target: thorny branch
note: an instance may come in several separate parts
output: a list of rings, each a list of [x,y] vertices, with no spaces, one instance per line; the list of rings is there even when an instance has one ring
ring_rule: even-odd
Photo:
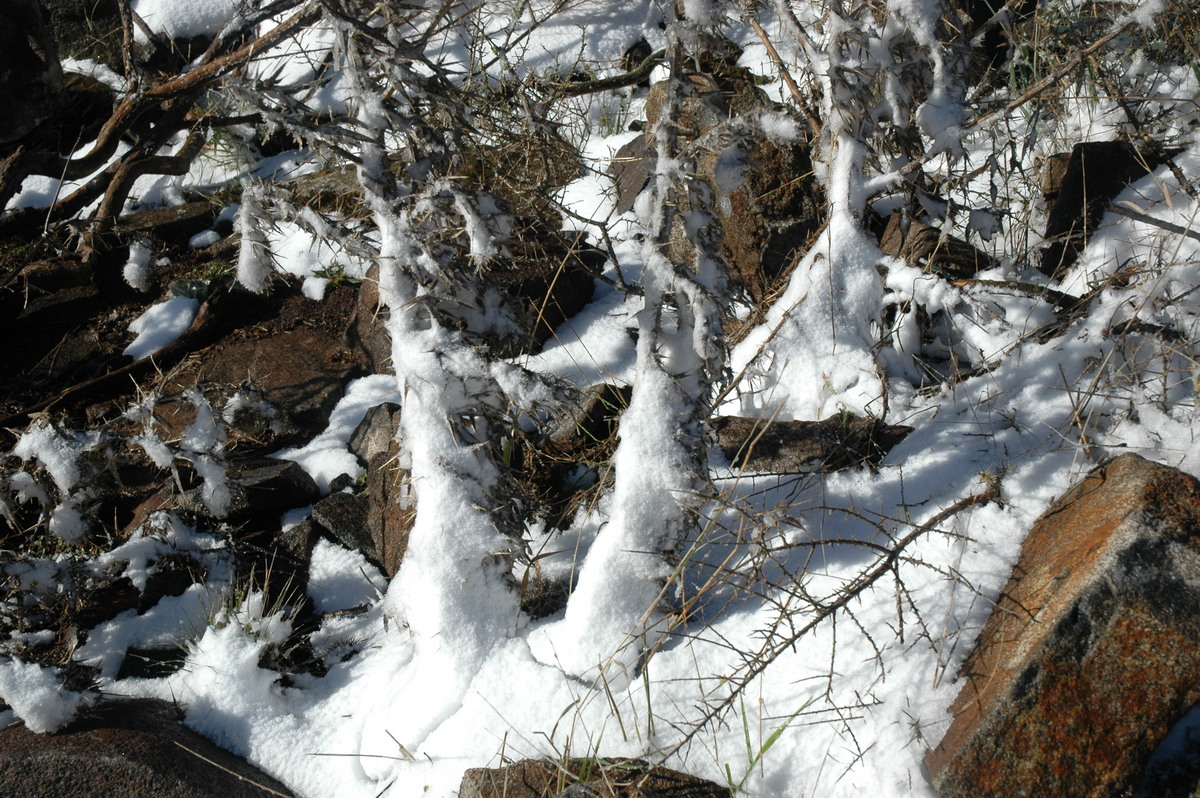
[[[706,727],[724,717],[733,707],[744,691],[785,651],[792,648],[823,622],[834,618],[885,576],[892,573],[908,547],[952,517],[969,508],[1000,500],[1000,485],[998,481],[990,481],[986,490],[965,497],[913,529],[877,558],[872,566],[858,575],[828,603],[814,603],[805,623],[794,627],[785,635],[770,638],[762,650],[756,652],[749,667],[740,673],[725,697],[707,707],[686,736],[668,750],[673,753],[685,746]],[[786,614],[790,622],[796,619],[797,608],[789,607]]]

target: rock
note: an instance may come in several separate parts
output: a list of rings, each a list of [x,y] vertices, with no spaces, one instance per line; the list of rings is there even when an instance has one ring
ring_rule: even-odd
[[[19,277],[23,299],[22,307],[14,314],[25,320],[35,319],[48,325],[58,318],[60,325],[63,314],[77,319],[98,296],[92,268],[69,259],[36,260],[22,268]]]
[[[370,410],[352,437],[358,441],[358,448],[353,450],[367,461],[366,487],[367,507],[366,527],[371,538],[378,563],[389,578],[397,573],[407,548],[408,539],[415,516],[415,501],[409,477],[410,472],[399,465],[400,447],[397,438],[401,409],[396,405],[384,404]]]
[[[279,532],[274,541],[274,548],[280,556],[297,564],[307,567],[311,560],[312,552],[321,534],[318,527],[310,517],[285,531]]]
[[[218,408],[237,392],[251,394],[282,413],[275,419],[281,435],[299,429],[315,434],[323,428],[346,383],[361,370],[361,358],[343,344],[340,326],[337,333],[317,327],[297,326],[291,329],[283,328],[278,316],[272,322],[224,337],[181,365],[156,387],[166,396],[177,397],[190,386],[204,383],[210,401]],[[157,404],[155,412],[169,436],[178,435],[195,418],[195,408],[188,402],[177,398]],[[289,301],[308,306],[315,312],[324,313],[330,310],[325,304],[298,299]],[[259,441],[260,445],[288,445],[277,441]],[[350,305],[347,305],[344,324],[348,321]],[[232,308],[228,315],[237,315],[237,308]]]
[[[549,423],[543,431],[545,442],[544,447],[553,454],[569,456],[602,442],[615,440],[620,415],[627,408],[632,392],[631,387],[597,384],[581,391],[578,402],[567,408],[568,414]]]
[[[900,214],[891,214],[880,242],[880,249],[884,253],[901,259],[913,267],[951,279],[966,279],[996,265],[993,259],[969,243],[955,237],[943,234],[936,228],[915,220],[909,220],[906,225]]]
[[[18,724],[0,730],[0,795],[76,798],[80,796],[132,796],[162,798],[260,798],[269,793],[289,797],[288,788],[239,757],[222,749],[180,723],[179,713],[167,702],[153,700],[114,701],[88,711],[65,731],[51,735],[37,735]]]
[[[1062,155],[1052,156],[1046,160],[1041,183],[1049,209],[1044,239],[1049,243],[1038,269],[1052,278],[1060,277],[1072,265],[1105,214],[1108,202],[1131,183],[1149,174],[1158,166],[1173,157],[1178,151],[1167,152],[1138,147],[1128,142],[1109,141],[1105,142],[1082,142],[1076,145],[1064,162]]]
[[[818,421],[772,421],[764,419],[722,416],[715,418],[712,423],[719,447],[732,466],[753,471],[792,473],[820,470],[833,471],[865,465],[874,466],[897,444],[912,431],[912,427],[884,424],[881,420],[845,414]]]
[[[376,261],[369,268],[360,285],[353,314],[347,329],[347,341],[364,359],[373,373],[395,373],[392,365],[391,340],[386,327],[389,311],[381,302],[379,291],[379,265]]]
[[[321,496],[318,487],[306,471],[295,461],[260,457],[229,461],[226,465],[230,498],[228,508],[222,517],[226,519],[242,519],[250,515],[273,514],[312,503]],[[177,508],[196,512],[206,512],[199,487],[184,492],[176,501]]]
[[[149,209],[128,214],[120,217],[117,223],[117,232],[126,240],[133,239],[140,233],[148,233],[164,243],[181,247],[186,246],[194,235],[207,229],[214,223],[221,209],[220,205],[213,201],[197,200],[170,207]]]
[[[597,758],[593,759],[571,759],[565,763],[528,759],[500,768],[472,768],[465,771],[459,790],[459,798],[590,798],[732,798],[730,789],[703,779],[659,766],[651,766],[642,760]]]
[[[16,142],[52,115],[56,109],[63,83],[63,77],[54,41],[37,0],[6,0],[0,7],[0,108],[5,109],[0,119],[0,145]]]
[[[416,504],[408,469],[402,468],[397,464],[398,444],[396,448],[372,461],[372,466],[368,472],[367,483],[369,501],[367,511],[367,526],[377,554],[377,560],[389,578],[397,573],[407,549],[408,540],[416,513]]]
[[[396,439],[400,406],[394,403],[382,403],[369,409],[350,437],[348,448],[365,464],[370,464],[377,456],[387,453]]]
[[[331,534],[335,540],[347,548],[360,551],[371,560],[379,560],[374,540],[368,528],[368,510],[367,499],[363,496],[343,492],[333,493],[316,503],[312,510],[312,519]]]
[[[88,578],[76,578],[77,594],[74,598],[73,620],[79,630],[90,629],[128,610],[134,610],[140,615],[155,606],[165,597],[181,595],[194,584],[203,581],[208,572],[207,566],[200,560],[184,554],[175,554],[156,559],[144,586],[139,589],[128,577],[120,574],[128,563],[123,561],[111,571],[101,574],[93,574]]]
[[[42,0],[42,5],[45,10],[56,41],[60,55],[99,61],[121,74],[123,66],[123,39],[117,0]]]
[[[1010,579],[958,676],[963,685],[950,710],[954,720],[941,743],[926,756],[933,784],[943,798],[1029,794],[1049,796],[1115,796],[1127,794],[1165,733],[1200,697],[1200,482],[1181,472],[1128,453],[1097,469],[1063,496],[1033,525]]]
[[[497,335],[481,330],[480,342],[490,346],[495,357],[510,358],[538,352],[554,335],[557,328],[584,308],[591,301],[595,286],[594,277],[608,258],[600,250],[587,244],[582,234],[569,234],[550,230],[537,223],[523,225],[518,221],[515,234],[504,245],[507,253],[482,266],[480,283],[489,290],[496,289],[502,294],[499,305],[511,315],[516,324],[516,332]]]

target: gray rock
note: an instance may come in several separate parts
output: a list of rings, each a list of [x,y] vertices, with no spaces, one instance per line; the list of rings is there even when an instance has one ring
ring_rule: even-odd
[[[275,513],[309,504],[317,500],[321,495],[314,481],[300,465],[293,461],[269,458],[251,458],[244,460],[231,461],[226,464],[230,501],[224,517],[234,519],[260,513]],[[198,487],[184,493],[177,501],[178,508],[197,512],[207,512]]]
[[[330,494],[313,506],[312,519],[331,534],[333,538],[347,548],[360,551],[371,560],[379,561],[378,552],[367,525],[368,511],[366,497],[342,492]]]
[[[67,730],[51,735],[38,735],[17,724],[0,731],[0,794],[11,796],[42,796],[46,798],[79,798],[83,796],[136,796],[143,798],[259,798],[266,795],[291,796],[286,787],[257,768],[179,723],[180,715],[169,703],[152,700],[110,702],[86,712]]]
[[[393,403],[384,403],[369,409],[363,419],[352,433],[349,443],[349,449],[365,464],[370,464],[376,457],[389,451],[392,447],[398,428],[400,406]]]

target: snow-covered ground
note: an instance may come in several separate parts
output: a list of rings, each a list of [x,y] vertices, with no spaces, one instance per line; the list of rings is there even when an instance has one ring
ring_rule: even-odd
[[[1133,451],[1200,476],[1200,450],[1194,446],[1200,239],[1160,225],[1110,213],[1069,274],[1051,287],[1078,295],[1105,284],[1085,313],[1052,338],[1033,334],[1054,318],[1050,305],[1016,284],[1049,282],[1028,264],[1046,213],[1035,196],[1035,160],[1078,141],[1115,139],[1126,123],[1110,101],[1081,95],[1052,120],[1022,109],[968,133],[958,159],[931,160],[931,169],[972,177],[949,188],[960,211],[946,224],[997,256],[1000,265],[977,283],[956,285],[884,256],[860,230],[855,202],[892,203],[886,183],[860,173],[864,147],[849,124],[821,167],[833,205],[827,225],[764,320],[730,353],[731,372],[742,375],[719,411],[767,418],[815,420],[849,410],[915,428],[878,466],[822,475],[737,473],[715,455],[710,468],[717,490],[688,534],[669,602],[688,611],[654,615],[659,562],[608,531],[659,522],[670,487],[654,409],[640,404],[621,425],[614,496],[640,499],[620,506],[611,499],[563,535],[529,530],[545,577],[579,573],[581,587],[565,612],[532,622],[496,598],[481,566],[449,561],[473,550],[454,535],[477,522],[478,509],[430,470],[415,536],[443,534],[443,546],[421,550],[391,584],[358,554],[324,542],[314,552],[308,590],[325,620],[311,643],[330,668],[325,677],[298,676],[288,688],[259,664],[263,648],[286,638],[290,622],[253,593],[216,612],[192,591],[138,617],[128,612],[94,631],[75,657],[101,669],[105,694],[156,696],[181,703],[189,725],[254,762],[303,796],[453,796],[464,769],[532,756],[642,756],[737,787],[750,796],[928,795],[922,757],[947,727],[955,677],[1035,518],[1078,477],[1113,452]],[[594,301],[523,367],[586,385],[651,379],[628,328],[638,326],[642,300],[598,281]],[[1192,231],[1200,205],[1178,176],[1200,175],[1200,149],[1193,136],[1200,85],[1195,70],[1124,63],[1122,80],[1153,90],[1170,113],[1163,135],[1183,152],[1115,200],[1160,222]],[[521,57],[532,71],[582,58],[614,72],[625,49],[642,36],[661,46],[658,4],[594,0],[566,5],[523,40]],[[637,279],[647,267],[641,219],[614,215],[606,161],[630,134],[603,128],[613,97],[587,102],[573,124],[597,172],[564,189],[563,201],[584,218],[607,219],[623,280]],[[399,400],[395,378],[374,376],[352,385],[325,433],[303,449],[279,453],[301,463],[322,484],[360,468],[345,443],[370,404]],[[32,728],[52,728],[71,714],[79,696],[57,693],[49,676],[13,660],[0,665],[0,693]],[[190,34],[212,29],[237,3],[139,0],[149,23]],[[962,379],[929,380],[913,356],[922,336],[916,306],[944,318]],[[117,663],[125,646],[183,642],[185,667],[167,678],[116,680]],[[187,326],[195,301],[173,300],[146,312],[128,353],[144,355]],[[930,146],[953,151],[963,118],[940,93],[937,76],[922,114]],[[280,269],[311,278],[329,252],[290,242],[289,231],[268,245]],[[740,63],[766,76],[778,74],[760,38],[735,19],[725,31],[745,48]],[[69,481],[71,451],[27,436],[18,455],[40,458]],[[934,0],[906,0],[892,12],[921,36],[939,5]],[[793,28],[767,13],[760,20],[786,59],[802,60]],[[820,4],[794,3],[795,12],[818,40],[833,27]],[[1131,318],[1177,331],[1179,336],[1111,335],[1112,326]],[[206,535],[174,525],[151,538],[197,549]],[[418,571],[462,581],[438,587],[438,607],[421,607],[427,585]],[[880,348],[880,306],[900,305],[888,347]],[[845,48],[824,63],[831,73],[871,51]],[[884,563],[879,551],[904,540],[903,556]],[[429,441],[436,462],[462,457]],[[1003,164],[986,166],[1001,135]],[[778,79],[765,87],[781,101],[788,92]],[[460,56],[463,44],[447,39],[446,57]],[[146,559],[126,554],[136,578]],[[173,196],[166,184],[138,195]],[[626,628],[632,610],[649,625]],[[637,116],[641,93],[627,107]]]

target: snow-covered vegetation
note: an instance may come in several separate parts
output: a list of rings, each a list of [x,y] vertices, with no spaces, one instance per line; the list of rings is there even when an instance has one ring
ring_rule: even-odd
[[[294,636],[292,616],[221,563],[230,530],[161,513],[88,567],[119,561],[136,584],[171,550],[199,551],[212,562],[205,585],[92,628],[72,658],[97,674],[87,690],[22,657],[23,633],[15,630],[0,667],[0,695],[32,730],[56,729],[96,695],[150,695],[180,702],[189,725],[249,759],[303,796],[454,795],[464,769],[531,756],[639,756],[709,778],[752,796],[928,795],[923,756],[946,729],[956,676],[1033,520],[1076,479],[1114,452],[1133,451],[1200,476],[1196,430],[1200,255],[1198,18],[1188,3],[1009,2],[993,16],[952,0],[779,0],[773,3],[541,0],[430,5],[329,0],[132,2],[150,32],[266,40],[236,71],[213,70],[200,110],[255,119],[207,136],[186,174],[141,176],[127,195],[143,204],[177,202],[188,192],[237,188],[238,282],[257,293],[289,274],[319,298],[334,271],[360,280],[375,265],[395,371],[353,382],[316,440],[275,454],[301,463],[322,489],[363,469],[345,445],[371,405],[400,404],[400,461],[409,474],[416,511],[405,560],[390,582],[360,554],[323,540],[314,551],[306,584],[320,622],[303,633],[324,673],[277,673],[269,655]],[[515,322],[490,291],[479,265],[506,252],[514,211],[463,169],[507,143],[552,138],[579,150],[587,169],[544,200],[608,256],[591,303],[536,354],[497,359],[471,331],[504,334]],[[207,516],[220,520],[228,506],[223,412],[195,390],[196,419],[180,441],[158,439],[142,402],[125,414],[140,430],[123,441],[38,417],[10,451],[0,507],[14,527],[35,502],[60,551],[4,565],[8,613],[50,590],[82,539],[115,534],[90,513],[88,478],[106,447],[136,445],[163,468],[182,457],[199,473]],[[763,298],[751,302],[730,279],[720,251],[722,209],[749,163],[748,136],[808,143],[813,175],[827,202],[817,231]],[[512,432],[553,425],[580,390],[602,383],[631,388],[606,473],[581,474],[600,487],[561,530],[525,510],[513,491]],[[879,463],[830,472],[762,473],[733,466],[713,444],[707,423],[718,414],[782,421],[867,417],[913,428]],[[1080,141],[1133,141],[1151,164],[1116,197],[1070,266],[1041,271],[1048,208],[1038,183],[1042,165]],[[736,67],[747,70],[780,109],[732,115],[704,137],[690,140],[676,123],[694,89],[689,77],[720,38],[737,44]],[[644,113],[645,87],[569,89],[628,71],[621,56],[641,39],[659,56],[650,80],[666,85],[662,112],[649,128],[657,158],[633,209],[618,214],[610,163]],[[984,272],[954,277],[882,252],[879,231],[891,214],[973,244],[991,258]],[[279,180],[352,163],[356,198],[333,210],[298,208],[274,189]],[[149,307],[130,329],[129,356],[141,359],[187,329],[199,303],[182,296]],[[117,677],[127,647],[178,646],[183,667],[161,678]],[[523,589],[556,582],[572,585],[562,609],[536,620],[522,610]],[[13,214],[83,185],[32,176],[6,205]],[[140,289],[157,266],[141,242],[130,248],[126,278]],[[248,145],[265,131],[285,134],[296,148],[266,159]],[[108,195],[75,208],[79,219],[101,211]],[[169,143],[178,152],[195,143],[186,130]],[[699,177],[715,157],[720,186]]]

